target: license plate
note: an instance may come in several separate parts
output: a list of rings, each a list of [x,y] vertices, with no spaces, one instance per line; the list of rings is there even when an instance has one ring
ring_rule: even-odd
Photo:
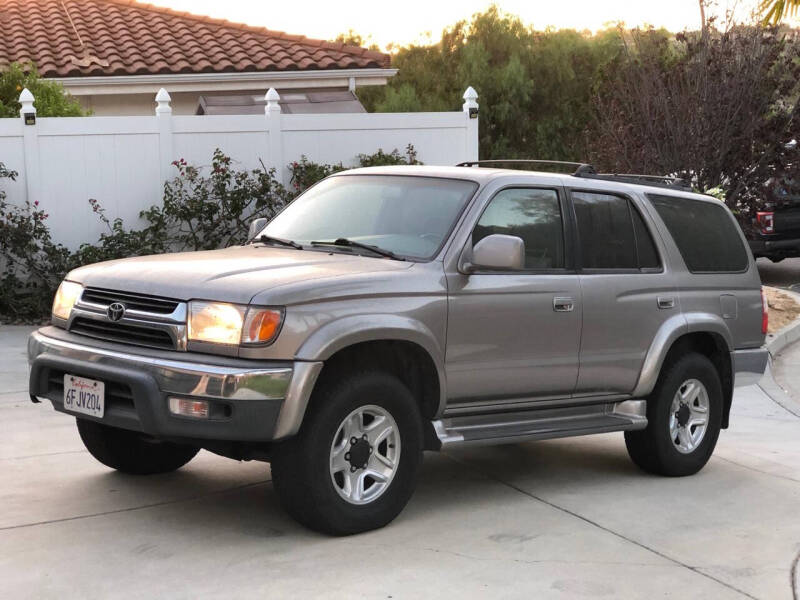
[[[104,414],[104,383],[99,381],[67,374],[64,374],[64,409],[69,411],[88,415],[99,418],[102,418]]]

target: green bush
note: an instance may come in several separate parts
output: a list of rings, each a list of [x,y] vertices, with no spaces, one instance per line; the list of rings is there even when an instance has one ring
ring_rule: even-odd
[[[35,66],[31,63],[25,64],[13,63],[0,72],[0,118],[19,118],[19,113],[21,106],[18,100],[20,94],[26,87],[32,93],[35,99],[35,105],[38,117],[79,116],[84,116],[89,113],[83,109],[78,100],[65,91],[61,83],[45,80],[40,78]]]
[[[275,169],[236,170],[229,157],[217,148],[208,169],[190,165],[183,159],[174,161],[177,176],[165,184],[162,205],[148,208],[139,214],[145,225],[129,229],[121,219],[110,220],[98,199],[88,199],[92,210],[107,229],[95,244],[84,244],[74,252],[53,241],[46,223],[48,216],[36,203],[20,206],[8,204],[4,191],[0,190],[0,322],[33,322],[47,318],[55,289],[68,271],[79,266],[114,259],[167,252],[205,250],[245,243],[250,220],[261,217],[271,218],[298,194],[321,179],[344,168],[341,163],[332,165],[313,163],[305,157],[289,165],[293,188],[290,192],[275,178]],[[372,166],[392,164],[419,164],[414,147],[409,145],[404,156],[396,150],[358,155],[359,166]],[[0,164],[0,179],[14,180],[17,175]]]
[[[6,193],[0,190],[0,274],[0,321],[38,320],[48,314],[54,291],[65,273],[76,265],[72,261],[72,256],[68,249],[61,245],[53,242],[46,221],[49,215],[40,209],[37,202],[31,203],[27,202],[22,207],[9,204],[6,199]],[[17,173],[8,169],[0,162],[0,179],[15,180]]]

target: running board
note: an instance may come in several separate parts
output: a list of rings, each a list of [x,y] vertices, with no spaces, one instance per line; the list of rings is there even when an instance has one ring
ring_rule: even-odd
[[[583,406],[530,410],[522,412],[484,414],[444,418],[433,422],[433,427],[443,447],[458,444],[494,444],[549,439],[621,431],[644,429],[647,425],[645,400],[627,400],[621,402]]]

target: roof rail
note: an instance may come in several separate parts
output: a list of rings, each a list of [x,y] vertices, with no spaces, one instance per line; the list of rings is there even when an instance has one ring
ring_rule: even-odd
[[[553,165],[563,167],[571,167],[575,169],[571,174],[578,176],[581,173],[596,173],[595,168],[588,164],[577,162],[549,160],[523,159],[494,159],[490,160],[484,160],[470,161],[459,163],[455,166],[464,167],[483,166],[503,164],[536,164]]]
[[[573,175],[580,177],[603,180],[624,182],[642,185],[646,185],[691,191],[692,189],[691,184],[684,179],[677,176],[660,176],[639,174],[599,173],[577,172]]]

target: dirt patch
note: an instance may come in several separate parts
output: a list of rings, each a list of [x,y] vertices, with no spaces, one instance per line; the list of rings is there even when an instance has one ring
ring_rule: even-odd
[[[765,287],[767,298],[769,313],[769,322],[768,333],[774,333],[791,323],[800,316],[800,304],[797,303],[794,298],[782,291],[771,287]]]

